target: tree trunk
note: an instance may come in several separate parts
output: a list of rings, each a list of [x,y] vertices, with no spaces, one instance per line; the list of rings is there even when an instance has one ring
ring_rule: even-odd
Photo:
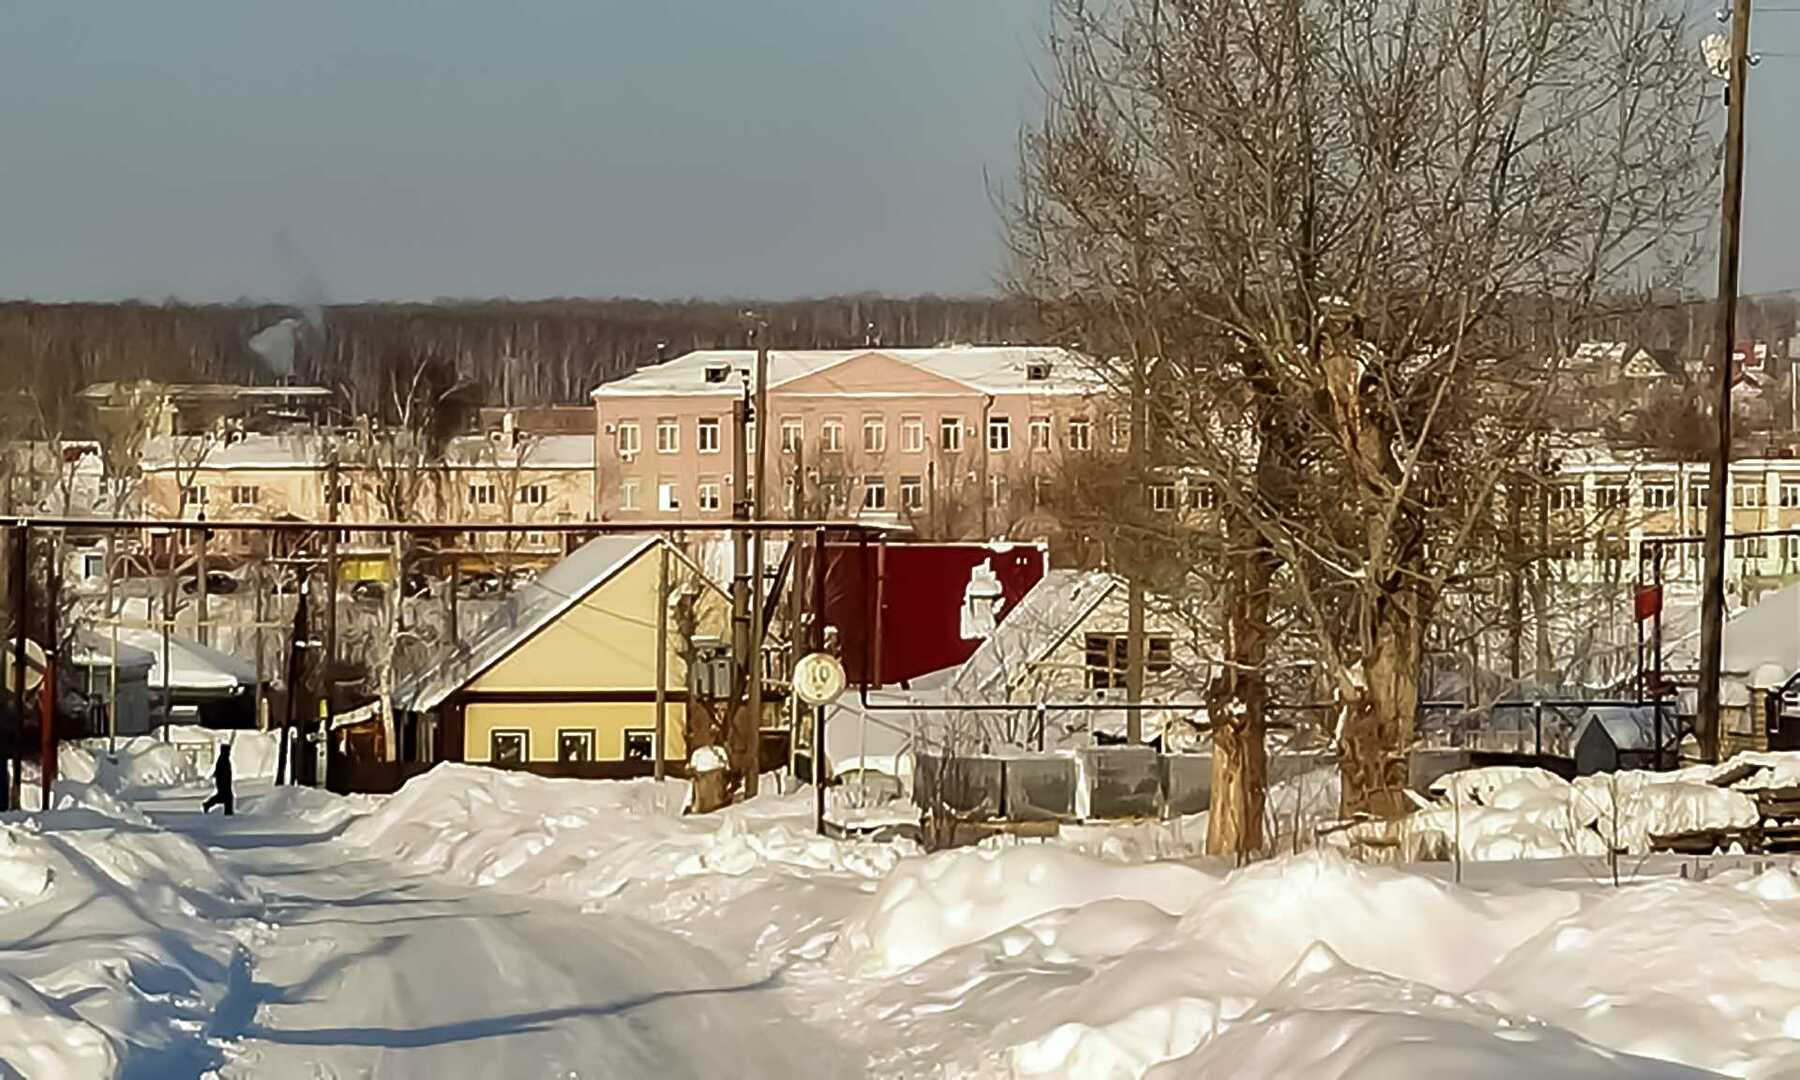
[[[1341,737],[1342,815],[1397,818],[1406,812],[1407,760],[1418,705],[1421,623],[1417,595],[1404,590],[1376,596],[1370,628],[1370,647],[1362,662],[1363,685],[1348,704]]]
[[[1269,637],[1268,621],[1274,560],[1264,540],[1247,527],[1232,543],[1247,543],[1249,547],[1228,557],[1224,602],[1225,668],[1213,686],[1209,702],[1213,741],[1212,787],[1206,847],[1207,855],[1235,856],[1241,863],[1264,846],[1263,822],[1268,784],[1268,765],[1265,732],[1267,685],[1265,670]]]

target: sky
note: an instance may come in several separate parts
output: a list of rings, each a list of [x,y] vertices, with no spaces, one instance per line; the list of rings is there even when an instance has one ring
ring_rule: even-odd
[[[994,191],[1013,177],[1018,129],[1039,113],[1038,69],[1047,0],[346,0],[142,3],[138,0],[20,0],[8,6],[0,39],[0,296],[44,299],[353,300],[504,296],[796,296],[859,291],[992,293],[1003,256]],[[1756,48],[1770,54],[1753,76],[1744,268],[1746,291],[1800,289],[1800,141],[1791,137],[1788,104],[1800,100],[1800,12],[1774,2],[1756,25]]]

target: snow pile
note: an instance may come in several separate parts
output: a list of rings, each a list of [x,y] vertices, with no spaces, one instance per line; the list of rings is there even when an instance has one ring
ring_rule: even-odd
[[[69,807],[25,818],[10,814],[0,821],[0,1003],[0,1074],[29,1077],[109,1077],[127,1075],[198,1075],[217,1055],[196,1038],[229,990],[227,973],[240,947],[232,926],[254,908],[250,892],[190,838],[154,828],[140,813],[118,816],[104,811],[111,796],[93,785],[70,783],[77,799],[58,790],[58,800]]]
[[[1107,873],[1093,873],[1094,861],[1056,846],[1035,845],[996,850],[958,850],[904,863],[883,880],[863,911],[845,923],[832,956],[842,965],[865,974],[895,973],[1057,909],[1085,906],[1109,898],[1141,901],[1171,915],[1186,912],[1215,880],[1188,867],[1170,863],[1111,867]]]
[[[688,790],[686,782],[642,780],[606,782],[554,779],[471,766],[441,765],[414,780],[344,831],[345,842],[366,847],[371,853],[469,882],[584,902],[593,907],[628,910],[639,917],[675,922],[767,885],[770,876],[847,877],[862,883],[889,872],[911,846],[876,842],[842,843],[814,835],[810,793],[764,797],[714,814],[682,816]]]
[[[1432,786],[1442,800],[1396,822],[1368,823],[1335,835],[1335,842],[1395,848],[1403,859],[1443,859],[1456,854],[1470,862],[1605,856],[1612,850],[1639,856],[1652,850],[1655,838],[1705,830],[1743,829],[1758,823],[1757,805],[1751,796],[1702,781],[1707,769],[1667,773],[1628,771],[1581,777],[1572,783],[1542,769],[1500,766],[1449,773]]]
[[[1715,782],[1727,778],[1733,778],[1729,786],[1736,790],[1747,791],[1800,786],[1800,752],[1767,752],[1745,751],[1715,767],[1698,767],[1708,782]],[[1748,776],[1739,776],[1745,769],[1755,769]]]

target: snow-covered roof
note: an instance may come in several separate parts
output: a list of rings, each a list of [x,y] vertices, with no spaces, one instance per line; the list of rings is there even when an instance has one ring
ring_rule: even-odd
[[[1104,571],[1050,570],[1001,621],[993,632],[959,668],[945,689],[949,700],[978,701],[1005,701],[1004,682],[1007,675],[1017,673],[1052,649],[1118,584],[1118,579]]]
[[[435,708],[451,694],[474,679],[578,603],[640,555],[661,542],[657,536],[631,533],[603,535],[585,544],[506,597],[492,615],[437,663],[401,681],[394,694],[398,708],[422,713]]]
[[[327,458],[326,437],[317,431],[274,434],[248,433],[233,436],[230,440],[198,436],[159,437],[146,440],[140,466],[147,471],[171,470],[290,469],[316,470],[324,467]],[[445,459],[458,466],[536,469],[591,469],[594,464],[594,436],[564,434],[533,436],[526,434],[515,444],[485,435],[457,436],[445,448]],[[363,456],[363,448],[346,436],[339,439],[340,462],[354,468]]]
[[[176,634],[168,636],[170,662],[168,683],[172,690],[211,693],[230,693],[253,686],[260,680],[254,667],[229,654]],[[148,676],[149,686],[155,691],[166,686],[162,663],[164,639],[159,630],[139,628],[120,628],[117,633],[121,643],[152,653],[152,662]]]
[[[773,390],[790,381],[874,352],[982,392],[1049,394],[1090,393],[1100,389],[1100,383],[1079,356],[1060,347],[955,345],[935,348],[863,348],[839,350],[771,350],[769,357],[769,386]],[[747,379],[753,384],[757,357],[755,350],[699,350],[637,371],[622,379],[599,386],[592,394],[596,398],[676,394],[730,396],[741,395]],[[723,364],[733,370],[723,381],[708,381],[707,370]],[[1032,369],[1048,363],[1048,378],[1031,378]]]
[[[116,658],[114,651],[114,642],[109,631],[98,631],[82,627],[75,632],[71,645],[70,662],[75,665],[104,667],[116,662],[121,669],[151,668],[161,653],[129,644],[125,639],[123,630],[116,646]]]
[[[1620,750],[1652,750],[1656,748],[1656,721],[1654,708],[1647,706],[1630,706],[1605,705],[1590,707],[1578,721],[1572,736],[1572,743],[1579,743],[1591,726],[1598,725],[1603,728],[1613,745]],[[1675,735],[1673,722],[1665,721],[1663,732],[1664,741],[1672,745]]]
[[[1800,671],[1800,584],[1786,586],[1764,596],[1726,622],[1723,629],[1721,671],[1743,680],[1767,665],[1776,665],[1790,675]]]

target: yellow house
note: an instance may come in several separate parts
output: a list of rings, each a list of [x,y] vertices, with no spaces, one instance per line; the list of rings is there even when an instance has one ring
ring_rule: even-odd
[[[677,549],[661,537],[617,533],[592,540],[512,594],[454,653],[408,680],[395,695],[399,710],[436,716],[445,759],[587,776],[642,776],[652,771],[656,708],[656,649],[660,566],[666,550],[675,613],[669,617],[664,762],[685,763],[688,698],[687,654],[691,638],[723,635],[729,627],[729,598]],[[691,626],[680,626],[682,609],[691,610]]]

